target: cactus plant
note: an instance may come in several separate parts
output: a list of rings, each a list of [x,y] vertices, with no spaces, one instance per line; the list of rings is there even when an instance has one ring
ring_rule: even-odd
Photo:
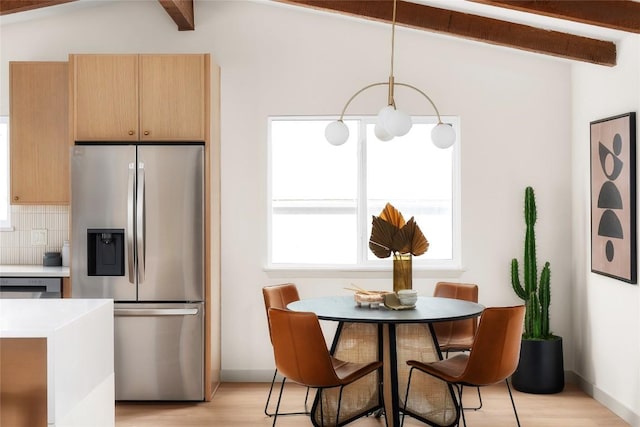
[[[535,232],[534,228],[537,214],[533,187],[527,187],[525,190],[524,211],[526,230],[524,246],[523,275],[524,288],[521,284],[520,280],[518,260],[514,258],[511,263],[511,278],[512,286],[517,296],[523,300],[526,306],[525,322],[523,335],[524,339],[538,339],[542,340],[553,339],[554,335],[549,330],[550,281],[550,263],[546,262],[541,272],[539,282],[537,274],[536,245]]]

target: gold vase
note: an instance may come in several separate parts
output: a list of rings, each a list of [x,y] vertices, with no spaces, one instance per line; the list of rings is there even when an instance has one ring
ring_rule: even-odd
[[[393,291],[397,292],[404,289],[412,289],[412,254],[393,254]]]

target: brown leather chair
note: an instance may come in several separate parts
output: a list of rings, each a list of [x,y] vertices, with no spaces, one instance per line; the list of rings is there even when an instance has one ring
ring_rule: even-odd
[[[440,350],[445,353],[448,359],[450,352],[467,352],[471,349],[477,329],[477,319],[475,318],[461,320],[435,323],[433,325]],[[475,284],[451,282],[437,282],[434,291],[434,297],[440,297],[458,299],[478,303],[478,286]],[[483,406],[480,388],[477,388],[478,398],[479,402],[478,406],[466,409],[480,410]]]
[[[340,406],[343,387],[383,367],[381,361],[362,363],[348,362],[337,359],[330,355],[317,316],[311,312],[299,312],[274,308],[268,310],[276,368],[284,375],[283,384],[287,379],[308,387],[317,388],[320,397],[323,389],[340,387],[338,398],[336,421],[336,426],[340,425]],[[275,427],[282,392],[281,388],[273,423]],[[321,413],[321,425],[323,425],[322,404],[319,405]]]
[[[263,296],[268,319],[268,312],[270,308],[286,309],[287,305],[292,302],[300,300],[298,291],[296,285],[292,283],[287,283],[283,284],[273,285],[263,287]],[[270,417],[276,413],[269,413],[268,408],[273,389],[278,372],[279,370],[275,369],[265,405],[264,414]],[[290,412],[279,414],[282,415],[308,415],[307,405],[309,392],[308,387],[305,398],[305,411],[301,412]],[[272,340],[270,323],[269,326],[269,331],[271,342]],[[284,387],[284,380],[280,387]]]
[[[472,345],[477,328],[477,322],[476,318],[462,320],[434,323],[434,328],[440,349],[446,353],[451,352],[469,351]],[[437,282],[433,296],[438,297],[451,298],[474,302],[478,303],[478,286],[474,284],[447,282]]]
[[[411,366],[405,398],[405,409],[409,393],[412,375],[415,369],[433,376],[456,386],[458,393],[460,408],[464,425],[466,427],[466,421],[464,415],[464,409],[461,404],[464,385],[480,387],[498,383],[502,381],[506,382],[517,423],[520,427],[519,419],[508,380],[518,366],[525,310],[525,305],[511,307],[499,307],[487,308],[483,311],[473,345],[469,354],[460,354],[450,358],[428,363],[412,360],[407,361],[407,365]]]

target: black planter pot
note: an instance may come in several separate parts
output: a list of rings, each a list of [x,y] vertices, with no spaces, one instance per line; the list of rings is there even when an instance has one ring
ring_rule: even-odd
[[[534,340],[522,339],[520,357],[519,363],[518,367],[512,376],[512,384],[515,389],[522,392],[538,394],[549,394],[561,392],[564,387],[564,374],[563,361],[562,338],[558,337],[557,339],[551,340]]]

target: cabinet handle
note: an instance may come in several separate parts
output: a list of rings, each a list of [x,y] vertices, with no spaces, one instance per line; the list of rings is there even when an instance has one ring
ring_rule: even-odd
[[[19,196],[14,196],[13,199],[14,201],[18,201],[19,200]]]
[[[148,130],[146,131],[144,131],[144,135],[149,135],[150,133]]]
[[[134,135],[134,131],[132,130],[131,130],[127,133],[130,135]]]

